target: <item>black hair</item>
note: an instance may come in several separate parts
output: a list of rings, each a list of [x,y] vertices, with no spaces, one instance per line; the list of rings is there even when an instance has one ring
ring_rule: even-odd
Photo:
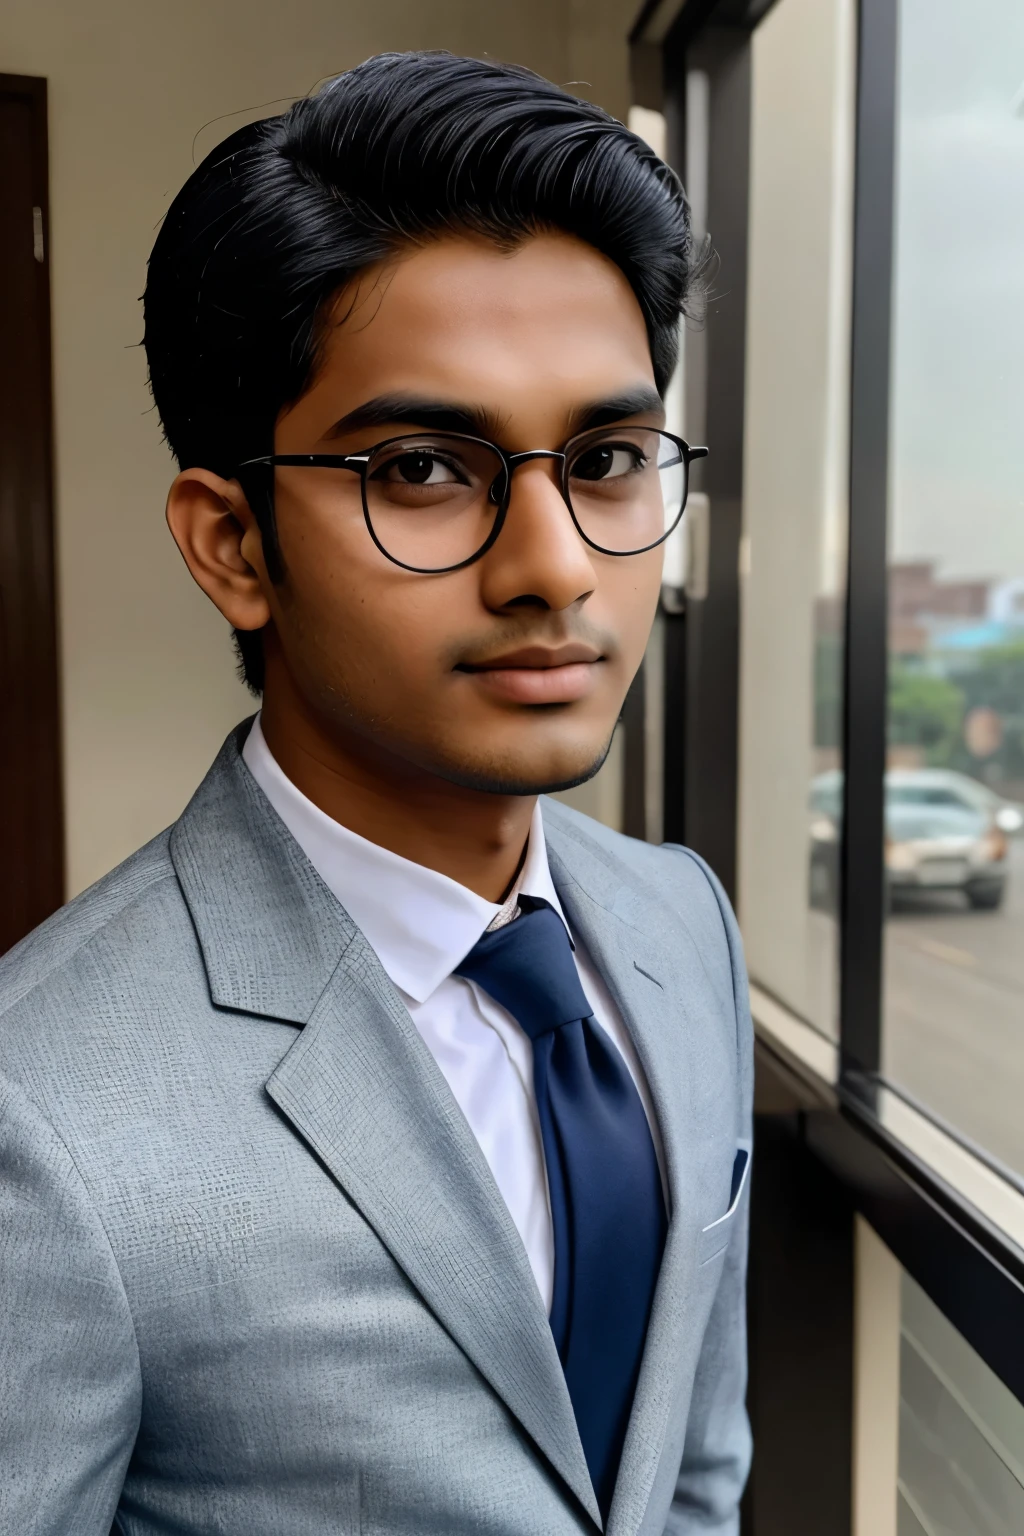
[[[699,311],[705,252],[694,249],[685,194],[677,176],[647,145],[606,112],[520,67],[431,52],[380,55],[335,78],[284,114],[246,125],[217,146],[196,169],[172,203],[151,253],[144,303],[145,340],[152,391],[167,441],[180,467],[200,466],[242,482],[262,531],[270,575],[280,577],[271,493],[237,473],[243,460],[272,452],[276,418],[312,383],[324,317],[334,296],[360,271],[404,247],[445,231],[471,231],[511,248],[531,233],[553,228],[580,237],[615,262],[631,284],[646,322],[656,385],[663,391],[676,361],[680,315]],[[263,688],[262,637],[236,632],[243,675],[255,693]]]

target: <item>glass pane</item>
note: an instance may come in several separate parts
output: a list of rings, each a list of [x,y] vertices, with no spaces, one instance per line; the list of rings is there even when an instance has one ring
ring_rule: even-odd
[[[850,0],[779,0],[756,30],[752,43],[751,167],[744,466],[740,723],[739,908],[752,980],[831,1038],[837,1037],[837,895],[842,808],[841,753],[847,451],[851,128],[854,19]]]
[[[901,1290],[900,1415],[898,1472],[899,1536],[916,1536],[920,1530],[935,1536],[1018,1536],[1024,1525],[1024,1409],[910,1277],[903,1274]]]
[[[1018,0],[901,0],[891,465],[889,762],[886,789],[886,866],[890,904],[886,950],[884,1065],[892,1079],[1012,1168],[1024,1173],[1024,1119],[1020,1112],[1020,1043],[1024,1012],[1024,439],[1024,9]]]

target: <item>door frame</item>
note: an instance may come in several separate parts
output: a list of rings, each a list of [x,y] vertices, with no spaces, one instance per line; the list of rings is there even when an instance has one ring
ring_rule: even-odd
[[[13,749],[27,753],[30,759],[18,776],[25,789],[23,804],[6,804],[4,814],[12,819],[12,841],[17,851],[16,862],[29,872],[19,915],[13,918],[13,941],[45,918],[64,900],[65,890],[61,706],[59,672],[59,617],[55,560],[54,451],[50,271],[51,228],[49,198],[47,81],[38,77],[0,74],[0,98],[13,99],[28,107],[31,142],[29,170],[33,221],[31,235],[35,260],[32,328],[39,361],[38,396],[40,441],[30,491],[32,513],[28,553],[18,573],[31,584],[27,684],[33,705],[30,717]],[[2,750],[12,751],[12,743],[6,742]]]

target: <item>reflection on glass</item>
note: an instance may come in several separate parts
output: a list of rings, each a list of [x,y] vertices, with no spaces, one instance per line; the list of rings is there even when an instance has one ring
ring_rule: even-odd
[[[884,1064],[889,1077],[1017,1172],[1024,1172],[1021,1034],[1024,1016],[1024,197],[1024,13],[1018,0],[901,0],[891,470],[889,741],[885,861],[890,912],[887,926]]]
[[[752,38],[751,158],[744,465],[740,714],[739,909],[751,975],[755,983],[813,1026],[835,1039],[838,1013],[838,880],[842,801],[841,787],[848,450],[850,187],[854,10],[851,0],[776,0]]]
[[[924,1536],[928,1533],[982,1533],[986,1536],[1018,1536],[1024,1528],[1024,1408],[907,1274],[901,1276],[899,1449],[898,1454],[898,1536]]]

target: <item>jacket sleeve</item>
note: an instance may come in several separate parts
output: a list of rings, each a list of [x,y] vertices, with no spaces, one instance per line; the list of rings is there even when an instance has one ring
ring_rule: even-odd
[[[696,1373],[679,1476],[665,1531],[666,1536],[739,1536],[741,1498],[751,1463],[751,1434],[745,1406],[747,1375],[746,1285],[751,1178],[748,1174],[736,1214]],[[753,1035],[747,978],[738,926],[723,888],[703,860],[690,853],[709,879],[721,910],[729,950],[736,1023],[738,1089],[737,1145],[752,1150]]]
[[[113,1254],[94,1205],[63,1142],[18,1086],[0,1076],[0,1383],[0,1531],[31,1531],[37,1536],[109,1536],[138,1427],[141,1407],[141,1375],[133,1322]]]

